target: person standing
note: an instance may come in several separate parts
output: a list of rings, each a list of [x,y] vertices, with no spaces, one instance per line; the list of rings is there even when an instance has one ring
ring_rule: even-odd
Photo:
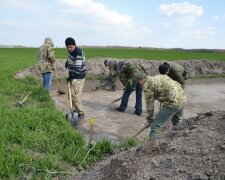
[[[172,79],[178,82],[182,85],[183,89],[185,88],[186,81],[188,73],[187,69],[186,69],[181,65],[175,62],[165,62],[159,66],[159,70],[160,74],[167,75]]]
[[[68,69],[68,73],[69,77],[68,76],[67,81],[70,81],[72,89],[71,92],[72,98],[73,110],[78,113],[79,120],[84,118],[84,108],[81,101],[81,97],[83,88],[85,82],[86,72],[86,64],[84,52],[77,46],[75,41],[72,37],[68,37],[65,41],[65,44],[68,51],[68,56],[67,60],[65,64],[65,68]]]
[[[43,87],[48,93],[49,91],[51,86],[52,76],[52,69],[53,71],[55,67],[54,65],[55,61],[54,46],[52,39],[50,37],[46,37],[48,38],[45,38],[44,44],[39,48],[38,53],[38,68],[41,74],[42,74],[43,80]]]
[[[154,76],[148,76],[139,80],[139,84],[144,86],[145,99],[146,103],[147,113],[147,118],[146,127],[150,127],[151,125],[150,138],[156,136],[159,132],[160,127],[165,124],[168,120],[171,120],[173,126],[175,126],[182,120],[183,116],[183,112],[184,104],[186,100],[186,97],[184,91],[182,87],[178,82],[173,80],[166,75],[158,75]],[[154,101],[157,100],[164,105],[160,109],[160,110],[156,116],[157,117],[153,118],[154,110]]]
[[[116,108],[116,111],[123,112],[125,112],[126,109],[128,104],[129,97],[133,91],[136,91],[136,98],[135,109],[134,113],[139,116],[141,116],[142,112],[142,91],[143,87],[138,83],[139,78],[145,77],[146,75],[144,71],[139,64],[135,63],[131,63],[133,64],[127,62],[127,63],[124,64],[121,71],[119,75],[119,78],[121,82],[125,87],[125,89],[122,97],[120,106]]]

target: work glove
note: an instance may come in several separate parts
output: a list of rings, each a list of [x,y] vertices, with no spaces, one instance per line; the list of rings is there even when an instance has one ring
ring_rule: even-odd
[[[66,70],[68,67],[68,61],[66,61],[65,66]]]
[[[145,121],[147,122],[143,125],[147,128],[151,126],[151,122],[149,121]]]
[[[73,78],[70,76],[67,78],[67,82],[71,82]]]

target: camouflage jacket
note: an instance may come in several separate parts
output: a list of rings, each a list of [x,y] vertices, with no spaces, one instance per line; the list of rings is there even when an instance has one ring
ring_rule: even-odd
[[[146,77],[146,81],[144,85],[144,89],[146,105],[147,109],[147,120],[151,122],[153,120],[154,106],[154,101],[157,100],[164,104],[165,106],[172,107],[177,107],[182,106],[186,99],[183,88],[181,86],[178,82],[173,80],[166,75],[157,75],[155,76],[148,76]]]
[[[38,68],[41,74],[42,73],[51,72],[52,68],[52,64],[54,64],[55,60],[55,56],[53,47],[53,45],[54,47],[53,42],[51,38],[46,38],[44,44],[39,48],[38,55]]]
[[[185,87],[185,83],[186,77],[184,74],[184,67],[181,65],[177,63],[173,62],[165,62],[169,64],[170,68],[168,76],[172,79],[178,82],[182,85],[183,89]]]
[[[120,65],[126,63],[123,61],[110,61],[112,62],[108,65],[109,69],[109,79],[110,79],[112,83],[116,83],[116,81],[119,77],[120,72],[122,68],[121,68],[122,66]]]
[[[124,64],[123,67],[122,71],[119,74],[119,78],[122,84],[126,87],[131,87],[135,88],[138,80],[141,77],[145,77],[146,75],[144,71],[140,65],[136,63],[128,63],[128,62]]]

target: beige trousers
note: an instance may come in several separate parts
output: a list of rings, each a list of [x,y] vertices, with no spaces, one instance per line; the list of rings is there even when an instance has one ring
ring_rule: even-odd
[[[81,101],[81,97],[84,84],[85,80],[86,79],[73,79],[72,82],[72,86],[71,91],[72,99],[73,109],[77,112],[81,114],[85,113],[84,112],[84,108]]]

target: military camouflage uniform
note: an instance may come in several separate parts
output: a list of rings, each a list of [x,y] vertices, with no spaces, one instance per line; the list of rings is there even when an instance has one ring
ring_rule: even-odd
[[[122,61],[110,61],[110,64],[107,64],[107,66],[109,69],[109,78],[108,76],[109,81],[111,84],[112,91],[113,90],[115,90],[116,86],[116,82],[119,78],[120,71],[119,66],[121,62],[121,64],[126,62]]]
[[[146,75],[144,71],[140,65],[136,63],[125,63],[122,70],[119,75],[119,78],[122,84],[126,87],[131,87],[135,88],[136,85],[139,78],[141,77],[145,77]]]
[[[39,48],[38,55],[38,67],[40,71],[40,73],[43,73],[52,72],[52,64],[54,64],[55,60],[55,56],[53,47],[53,45],[54,47],[53,42],[51,38],[46,38],[44,44]]]
[[[153,136],[166,121],[171,119],[172,123],[174,126],[178,124],[181,121],[183,113],[184,102],[186,101],[186,97],[184,93],[184,91],[180,84],[176,81],[173,80],[166,75],[157,75],[155,76],[147,76],[146,81],[144,85],[144,89],[147,111],[147,119],[151,125],[151,129],[150,136]],[[163,103],[163,107],[161,108],[159,112],[156,116],[154,120],[153,118],[154,108],[154,101],[157,100],[162,103]]]
[[[116,109],[117,111],[124,112],[127,107],[128,102],[130,94],[135,90],[136,91],[136,95],[135,112],[133,112],[137,115],[141,115],[142,113],[142,89],[143,89],[141,85],[137,83],[139,78],[141,77],[145,77],[146,75],[142,68],[137,64],[135,63],[125,63],[122,70],[119,75],[119,78],[121,82],[125,87],[120,106],[117,108]]]
[[[51,85],[52,73],[51,75],[52,69],[53,65],[54,67],[55,58],[53,46],[53,42],[51,38],[46,38],[44,44],[39,48],[38,55],[38,64],[37,66],[40,73],[42,74],[43,78],[43,86],[45,90],[49,91]]]
[[[183,66],[177,63],[173,62],[167,62],[165,63],[169,64],[170,68],[168,76],[172,79],[180,83],[181,84],[184,89],[185,87],[185,85],[187,77],[187,70],[185,70]]]

